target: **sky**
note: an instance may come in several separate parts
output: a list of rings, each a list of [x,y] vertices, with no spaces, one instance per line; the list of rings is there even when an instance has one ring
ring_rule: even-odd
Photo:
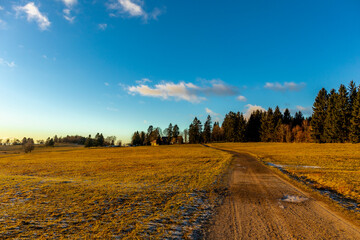
[[[43,140],[49,136],[81,135],[85,136],[102,132],[105,136],[114,135],[125,142],[129,141],[132,133],[137,130],[145,130],[151,125],[165,129],[170,123],[179,125],[181,131],[187,128],[195,116],[204,122],[209,113],[214,121],[221,120],[230,111],[248,113],[252,110],[278,106],[282,109],[289,108],[293,114],[300,110],[306,115],[311,114],[311,107],[318,91],[323,87],[329,90],[343,84],[347,85],[352,80],[360,84],[360,1],[267,1],[221,1],[116,0],[0,0],[0,131],[0,139],[30,137]]]

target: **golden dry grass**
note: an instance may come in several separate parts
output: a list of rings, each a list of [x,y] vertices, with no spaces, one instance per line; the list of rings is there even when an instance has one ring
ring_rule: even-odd
[[[323,188],[332,190],[344,196],[360,202],[360,145],[356,144],[323,144],[301,143],[218,143],[212,145],[219,148],[242,152],[247,152],[255,155],[264,162],[284,165],[283,168],[295,176],[315,182],[316,188]]]
[[[230,154],[197,145],[181,146],[142,147],[130,148],[98,148],[90,149],[65,147],[36,149],[30,154],[0,154],[0,238],[55,238],[90,239],[127,238],[131,239],[176,237],[189,238],[200,229],[201,225],[209,216],[218,195],[213,192],[224,185],[219,180],[226,170],[231,158]]]

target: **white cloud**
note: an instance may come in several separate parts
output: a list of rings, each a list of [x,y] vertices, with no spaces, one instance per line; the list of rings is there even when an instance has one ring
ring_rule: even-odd
[[[134,81],[138,84],[144,84],[148,82],[153,82],[149,79],[147,78],[143,78],[140,80]]]
[[[247,120],[250,117],[251,113],[257,110],[266,111],[263,107],[256,105],[247,104],[245,107],[247,108],[245,113],[244,115]]]
[[[139,94],[143,96],[154,97],[170,100],[172,99],[179,100],[185,100],[194,103],[198,103],[207,99],[202,95],[213,96],[223,96],[234,95],[236,92],[233,87],[229,86],[222,82],[217,81],[215,82],[207,82],[208,86],[198,86],[192,83],[181,82],[177,84],[171,82],[165,83],[157,84],[153,87],[148,87],[150,86],[144,83],[148,82],[152,82],[146,78],[136,82],[139,84],[136,86],[131,86],[127,88],[129,94]]]
[[[39,11],[38,7],[33,3],[35,2],[30,2],[24,6],[15,6],[14,9],[18,15],[22,13],[25,13],[27,16],[27,21],[29,22],[33,21],[37,22],[38,25],[41,30],[46,30],[50,27],[51,23],[47,17]]]
[[[103,24],[98,24],[98,28],[102,30],[106,30],[107,26],[107,24],[105,23]]]
[[[302,112],[303,114],[308,115],[312,115],[313,109],[312,111],[312,107],[304,107],[299,105],[297,106],[296,107],[297,110]]]
[[[219,116],[219,114],[214,112],[210,109],[209,108],[205,108],[206,113],[213,116]]]
[[[149,122],[147,120],[143,120],[143,123],[146,124]]]
[[[150,13],[148,13],[144,10],[142,6],[144,3],[140,0],[118,0],[114,3],[108,4],[108,8],[113,10],[117,10],[121,12],[119,13],[125,14],[131,17],[142,17],[145,21],[149,19],[157,19],[157,18],[162,12],[160,9],[156,8]],[[111,17],[117,16],[113,13],[109,13]]]
[[[43,58],[46,59],[48,58],[47,55],[42,55]]]
[[[0,58],[0,65],[6,66],[12,68],[16,66],[14,61],[9,62],[5,60],[2,58]]]
[[[0,6],[0,11],[5,9],[4,8],[4,7]]]
[[[77,4],[77,0],[62,0],[63,3],[69,8],[76,4]]]
[[[248,99],[244,96],[240,95],[236,98],[238,101],[246,102],[247,100]]]
[[[178,101],[179,100],[185,100],[193,103],[197,103],[200,102],[206,98],[198,96],[196,94],[189,90],[184,82],[180,82],[179,84],[175,84],[170,82],[170,83],[157,84],[154,88],[152,88],[148,86],[143,84],[136,86],[129,86],[128,90],[130,94],[135,94],[137,93],[143,96],[154,97],[165,99],[168,99],[173,98]]]
[[[108,82],[104,82],[105,87],[106,86],[109,86],[109,83]]]
[[[141,6],[135,3],[130,0],[118,0],[119,3],[122,7],[124,11],[129,13],[132,16],[140,16],[144,15],[144,12]]]
[[[302,82],[303,83],[288,82],[284,82],[284,84],[281,84],[277,82],[273,83],[267,82],[264,87],[264,88],[276,91],[298,91],[304,88],[306,84]]]
[[[76,19],[75,18],[74,16],[71,16],[71,10],[67,8],[68,9],[64,9],[63,12],[64,13],[63,17],[68,21],[71,23],[74,23],[72,22]]]

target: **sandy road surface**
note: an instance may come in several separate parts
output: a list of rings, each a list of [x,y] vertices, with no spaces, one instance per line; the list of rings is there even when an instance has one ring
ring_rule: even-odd
[[[232,171],[230,181],[230,194],[225,200],[214,220],[214,221],[207,234],[206,239],[360,239],[360,230],[356,227],[328,209],[323,203],[310,199],[303,202],[285,202],[280,199],[285,195],[292,195],[302,197],[308,197],[305,193],[279,177],[274,173],[263,165],[250,155],[232,152],[235,156],[232,166]]]

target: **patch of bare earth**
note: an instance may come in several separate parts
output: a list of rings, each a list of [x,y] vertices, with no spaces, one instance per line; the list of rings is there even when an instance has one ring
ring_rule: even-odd
[[[235,158],[232,163],[232,170],[230,180],[230,194],[225,200],[223,205],[219,207],[218,212],[206,234],[206,239],[360,239],[360,230],[352,224],[328,209],[325,204],[312,199],[305,193],[279,177],[259,162],[253,157],[247,154],[243,154],[232,152]]]

